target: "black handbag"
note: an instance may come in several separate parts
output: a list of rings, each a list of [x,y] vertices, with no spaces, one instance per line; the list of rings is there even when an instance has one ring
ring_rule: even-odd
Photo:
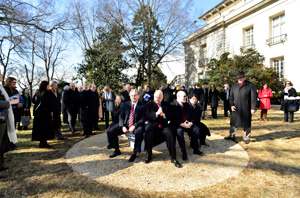
[[[290,100],[292,101],[288,101],[287,104],[287,111],[290,112],[295,112],[299,110],[299,104],[297,100]]]

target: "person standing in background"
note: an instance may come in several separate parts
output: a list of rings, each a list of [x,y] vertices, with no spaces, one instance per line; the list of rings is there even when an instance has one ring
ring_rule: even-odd
[[[62,94],[62,107],[63,121],[64,124],[68,124],[68,115],[66,109],[66,107],[64,101],[64,95],[67,90],[69,90],[69,86],[67,84],[64,88],[64,90]]]
[[[22,97],[25,103],[24,102],[23,109],[23,113],[24,111],[23,115],[28,116],[31,118],[31,114],[30,110],[31,106],[31,100],[32,100],[29,94],[29,89],[25,88],[26,89],[23,89],[22,93]],[[24,126],[23,129],[24,130],[28,130],[28,126]]]
[[[231,114],[230,102],[229,104],[230,89],[229,84],[225,83],[227,84],[224,84],[224,88],[221,93],[221,99],[223,100],[224,108],[224,116],[227,117],[228,117],[228,110]]]
[[[263,118],[264,121],[268,121],[266,120],[267,116],[267,113],[268,109],[271,109],[271,105],[270,98],[272,98],[273,97],[272,90],[269,88],[267,83],[264,83],[260,90],[259,91],[258,97],[260,98],[260,107],[261,111],[260,120],[261,122]]]
[[[214,84],[213,85],[212,83],[211,88],[209,92],[209,101],[211,104],[212,118],[216,119],[217,117],[217,110],[218,104],[220,97],[219,91],[216,88]]]
[[[293,123],[294,119],[294,111],[291,111],[289,108],[289,106],[296,100],[290,100],[290,98],[297,97],[297,93],[295,89],[293,87],[293,83],[289,81],[288,80],[285,84],[285,88],[284,89],[281,93],[280,95],[281,97],[281,110],[284,111],[284,122],[288,122],[288,114],[290,114],[290,123]]]
[[[103,103],[105,103],[106,111],[105,110],[105,114],[106,130],[109,126],[109,115],[110,113],[112,117],[112,114],[114,105],[114,101],[116,97],[114,92],[111,91],[108,85],[106,85],[103,90],[102,99],[103,97]]]
[[[201,113],[201,119],[205,120],[205,111],[207,110],[208,98],[208,94],[207,83],[205,82],[203,83],[201,89],[200,87],[198,91],[199,93],[199,102]]]

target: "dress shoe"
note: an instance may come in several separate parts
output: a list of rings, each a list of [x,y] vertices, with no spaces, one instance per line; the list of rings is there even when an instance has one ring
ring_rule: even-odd
[[[146,158],[144,162],[146,163],[150,163],[152,159],[152,154],[148,154],[147,152],[146,157]]]
[[[188,153],[184,152],[182,154],[182,160],[187,161],[188,159],[187,154]]]
[[[193,154],[202,155],[203,155],[205,154],[198,149],[195,149],[193,152]]]
[[[205,143],[200,145],[205,146],[209,147],[209,144]]]
[[[47,143],[43,143],[45,144],[40,144],[39,147],[42,148],[53,148]]]
[[[89,135],[96,135],[96,133],[92,133]]]
[[[0,172],[7,170],[9,168],[3,167],[1,169],[0,167]]]
[[[59,140],[67,140],[67,138],[61,137],[59,138],[57,139]]]
[[[88,135],[84,135],[84,138],[88,138],[89,136]]]
[[[136,153],[133,153],[129,159],[129,160],[127,161],[132,162],[136,159]]]
[[[115,150],[112,155],[109,156],[109,158],[113,158],[119,155],[121,155],[121,154],[120,150]]]
[[[113,148],[109,145],[107,145],[107,149],[111,149]]]
[[[230,136],[228,136],[223,139],[228,140],[235,140],[235,137],[233,137],[229,135]]]
[[[95,128],[93,129],[95,130],[101,130],[97,127]]]
[[[246,144],[249,144],[250,142],[250,140],[244,140],[245,145]]]
[[[171,161],[175,166],[179,168],[183,167],[182,164],[178,163],[180,162],[175,159],[171,159]]]

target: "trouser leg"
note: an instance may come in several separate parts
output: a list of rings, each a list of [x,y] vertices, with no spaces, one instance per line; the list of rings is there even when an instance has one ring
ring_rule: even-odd
[[[288,122],[288,112],[286,111],[284,111],[284,122]]]
[[[1,123],[0,126],[0,168],[3,168],[4,158],[4,152],[6,143],[4,142],[6,141],[4,137],[4,134],[7,133],[6,127],[6,123]]]
[[[110,127],[108,131],[107,132],[107,136],[108,142],[111,147],[112,148],[116,148],[114,149],[119,150],[119,143],[118,139],[119,140],[118,136],[125,133],[122,132],[121,126],[120,128],[118,125],[113,125],[115,126]]]
[[[141,152],[141,146],[143,139],[144,133],[144,129],[141,125],[141,127],[139,127],[134,131],[135,137],[134,151],[135,153],[137,152]]]
[[[243,140],[250,140],[251,132],[251,127],[247,128],[244,128],[244,133]]]
[[[200,133],[200,129],[197,125],[193,125],[190,130],[191,131],[190,136],[191,134],[191,147],[195,150],[200,148],[198,138]]]
[[[63,136],[61,132],[61,127],[57,128],[59,129],[54,129],[56,137],[59,139],[59,138],[63,138]]]
[[[105,116],[106,128],[108,128],[109,124],[109,111],[105,111]]]
[[[70,128],[72,132],[75,132],[75,127],[76,117],[76,113],[75,116],[75,120],[74,117],[74,113],[70,111],[67,111],[68,115],[68,120]]]
[[[176,136],[180,147],[182,152],[185,153],[186,153],[185,141],[184,136],[184,132],[182,128],[180,127],[176,129]]]
[[[205,119],[205,110],[203,110],[202,113],[201,118],[204,119]]]
[[[237,128],[233,126],[230,126],[230,135],[231,137],[235,137],[237,130]]]
[[[290,122],[293,122],[294,118],[294,112],[290,112]]]
[[[176,159],[176,146],[175,148],[176,143],[176,139],[171,129],[169,128],[164,128],[162,132],[164,137],[166,141],[166,142],[169,152],[171,158]]]

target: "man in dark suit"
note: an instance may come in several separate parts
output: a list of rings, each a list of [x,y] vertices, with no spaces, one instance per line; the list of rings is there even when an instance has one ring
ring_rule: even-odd
[[[196,87],[196,83],[193,83],[192,86],[193,87],[189,89],[188,94],[189,99],[192,98],[192,97],[195,93],[196,94],[198,99],[199,97],[198,93],[199,95],[198,90]]]
[[[83,102],[82,106],[83,106],[85,110],[84,119],[84,135],[86,139],[89,135],[93,135],[92,131],[94,126],[94,124],[98,117],[98,113],[99,101],[98,93],[96,92],[96,88],[95,84],[91,84],[89,90],[84,92],[83,95]]]
[[[141,152],[141,145],[145,128],[145,105],[144,103],[138,102],[139,98],[139,96],[137,92],[138,91],[134,89],[130,91],[130,97],[131,101],[129,101],[125,102],[119,116],[119,127],[114,130],[109,130],[107,134],[108,138],[109,145],[113,148],[115,148],[115,150],[113,154],[108,157],[112,158],[117,156],[121,154],[120,150],[119,149],[118,136],[126,133],[131,132],[135,134],[135,141],[133,153],[128,161],[132,162],[136,159],[137,153],[137,152]]]
[[[199,102],[201,113],[201,117],[204,121],[205,119],[205,111],[207,110],[208,98],[208,89],[205,87],[207,87],[207,83],[205,81],[202,85],[202,87],[198,89],[199,95]]]
[[[201,145],[208,146],[210,145],[206,144],[206,136],[211,136],[210,132],[206,125],[201,122],[201,115],[200,106],[196,103],[198,103],[197,95],[195,93],[194,96],[193,94],[189,100],[189,102],[193,117],[194,117],[194,121],[193,124],[198,126],[200,129],[200,133],[198,137],[200,142],[200,147]]]
[[[212,116],[215,120],[217,117],[217,110],[218,104],[220,97],[219,91],[216,88],[214,84],[213,85],[212,83],[211,88],[209,92],[209,101],[211,105]]]
[[[148,101],[152,101],[153,99],[154,91],[152,90],[150,90],[150,86],[149,85],[145,85],[145,91],[142,93],[141,100],[143,102],[146,104]],[[144,98],[147,93],[150,97],[148,98]]]
[[[73,132],[71,133],[75,133],[75,126],[77,115],[79,111],[81,100],[79,92],[77,91],[74,83],[70,83],[70,88],[69,90],[65,92],[63,100],[66,107],[66,110],[68,114],[68,119],[71,131]]]
[[[154,95],[154,101],[151,101],[146,104],[146,120],[148,120],[148,125],[145,134],[145,142],[147,153],[145,163],[149,163],[152,158],[152,148],[157,145],[165,141],[166,141],[169,152],[171,158],[171,162],[177,167],[183,167],[176,159],[176,150],[175,146],[176,142],[176,138],[171,129],[168,123],[172,118],[172,111],[169,103],[163,101],[163,94],[161,90],[157,90]]]
[[[229,110],[231,114],[230,103],[229,104],[230,89],[229,84],[226,83],[224,86],[224,88],[221,93],[221,99],[223,100],[224,108],[224,116],[227,117],[228,117],[228,112]]]
[[[130,86],[130,84],[126,84],[125,86],[125,90],[122,92],[121,93],[121,94],[124,98],[124,102],[129,101],[130,101],[129,93],[131,89]]]
[[[193,154],[203,155],[201,154],[203,154],[199,149],[198,134],[200,133],[200,129],[197,125],[193,125],[194,120],[190,107],[188,103],[186,103],[186,93],[180,90],[177,94],[177,100],[171,103],[171,107],[173,112],[173,116],[174,116],[171,122],[171,126],[172,126],[174,131],[176,134],[178,142],[181,148],[182,154],[182,159],[186,161],[188,159],[185,145],[184,132],[188,132],[189,136],[191,137],[191,141],[190,145],[193,150]]]
[[[173,102],[174,97],[173,94],[173,90],[169,88],[169,86],[168,84],[166,88],[162,90],[163,94],[163,99],[165,102],[169,102],[169,103]]]

